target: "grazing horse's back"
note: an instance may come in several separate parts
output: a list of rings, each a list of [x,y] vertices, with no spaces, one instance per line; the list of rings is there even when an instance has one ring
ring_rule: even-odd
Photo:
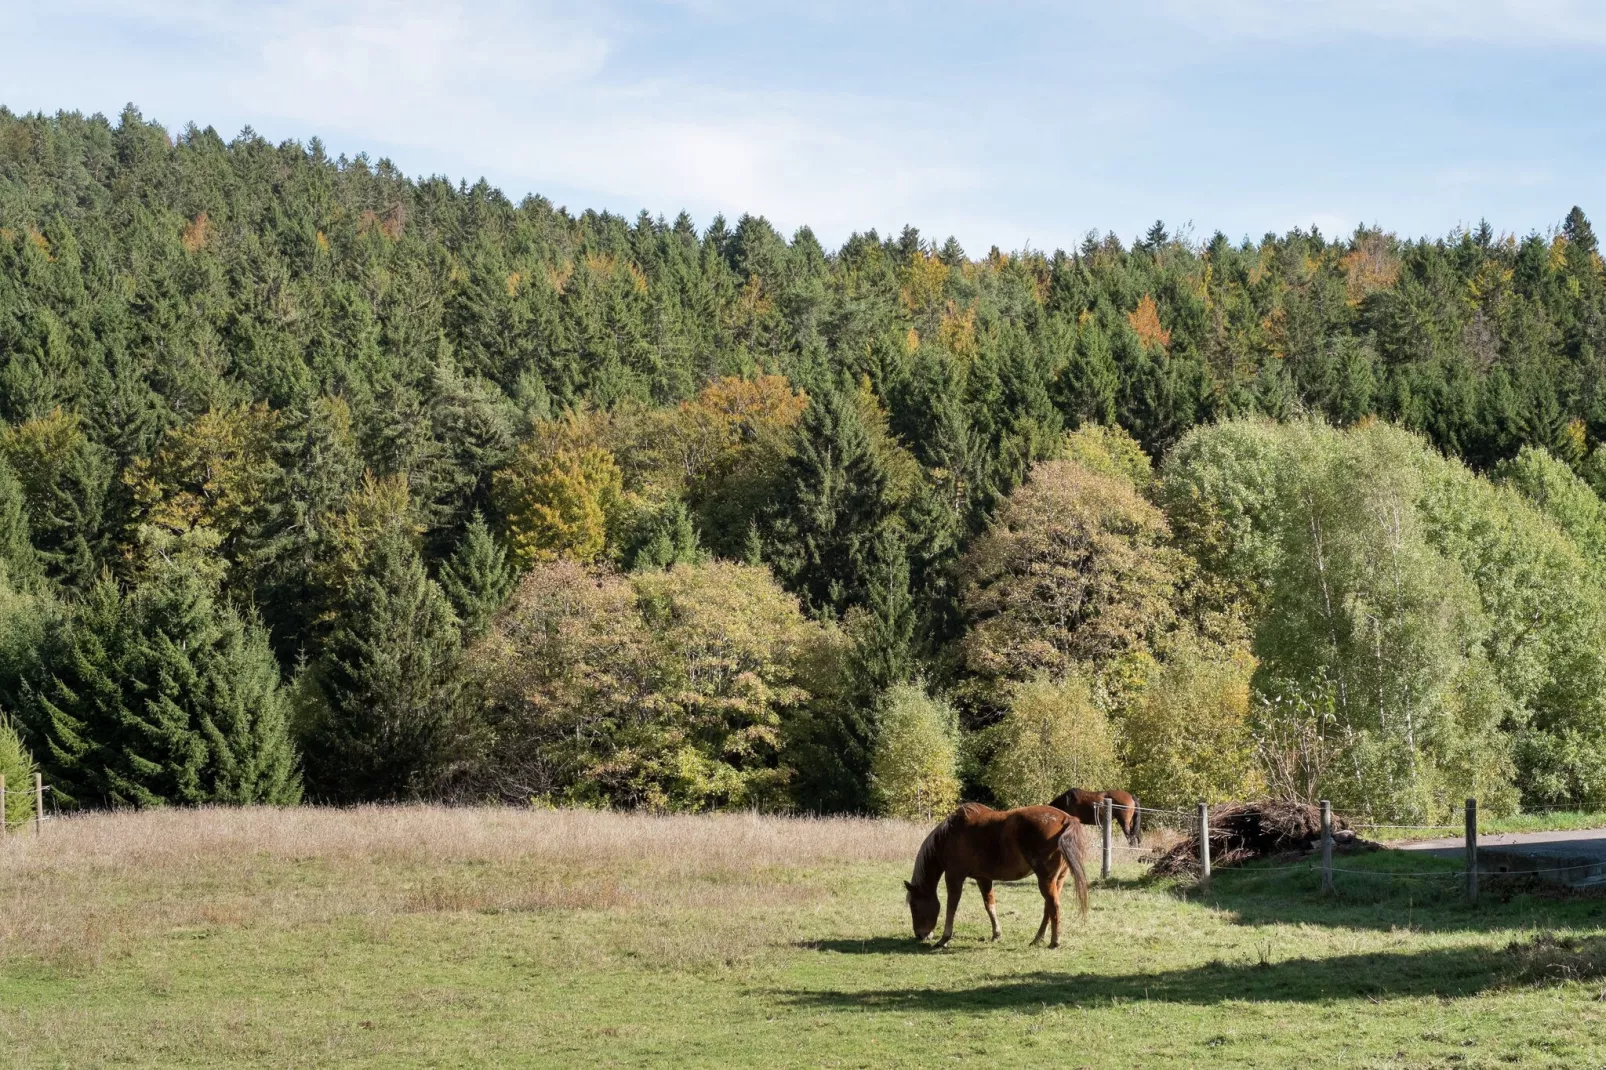
[[[1097,826],[1101,819],[1100,810],[1103,800],[1107,798],[1112,802],[1113,815],[1122,828],[1128,842],[1136,846],[1140,837],[1140,808],[1134,796],[1126,791],[1116,789],[1097,791],[1071,787],[1048,804],[1073,816],[1086,825]]]

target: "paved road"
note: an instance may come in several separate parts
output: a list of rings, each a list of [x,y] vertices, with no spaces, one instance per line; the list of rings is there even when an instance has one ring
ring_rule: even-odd
[[[1544,871],[1535,875],[1575,886],[1606,886],[1606,828],[1575,831],[1518,833],[1480,836],[1478,842],[1479,871],[1485,873]],[[1426,852],[1441,857],[1459,859],[1464,858],[1464,838],[1447,838],[1397,844],[1397,849]]]

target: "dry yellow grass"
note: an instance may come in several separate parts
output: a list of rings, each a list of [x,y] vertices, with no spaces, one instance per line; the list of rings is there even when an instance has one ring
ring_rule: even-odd
[[[12,835],[0,844],[0,959],[35,956],[61,966],[90,965],[151,933],[250,925],[294,926],[357,915],[377,920],[403,914],[546,909],[721,910],[734,915],[820,893],[797,876],[819,866],[910,860],[925,829],[896,822],[844,819],[783,818],[748,814],[645,816],[583,811],[402,806],[349,809],[205,809],[86,815],[48,822],[44,836]]]

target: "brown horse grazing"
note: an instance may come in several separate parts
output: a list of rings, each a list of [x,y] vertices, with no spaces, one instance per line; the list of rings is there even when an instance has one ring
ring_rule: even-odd
[[[924,940],[935,929],[939,912],[937,878],[945,878],[947,890],[946,926],[937,947],[944,947],[952,937],[955,916],[965,880],[975,879],[992,926],[992,940],[1001,937],[992,882],[999,880],[1019,880],[1035,872],[1044,902],[1043,919],[1033,943],[1040,943],[1047,928],[1052,924],[1051,948],[1059,945],[1061,888],[1067,869],[1073,878],[1081,915],[1087,915],[1088,881],[1082,864],[1081,822],[1060,810],[1039,805],[999,812],[978,803],[964,803],[928,835],[917,854],[912,880],[905,882],[916,940]]]
[[[1113,802],[1112,815],[1121,827],[1129,844],[1136,845],[1140,838],[1140,807],[1134,796],[1122,790],[1095,791],[1076,788],[1071,788],[1047,804],[1075,817],[1084,824],[1097,827],[1100,820],[1100,811],[1103,799],[1108,798]]]

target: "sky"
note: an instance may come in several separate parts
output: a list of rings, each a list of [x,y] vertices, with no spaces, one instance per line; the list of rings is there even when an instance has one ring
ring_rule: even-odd
[[[1549,231],[1574,204],[1606,216],[1606,4],[1596,0],[1073,0],[922,0],[583,0],[577,3],[500,0],[0,0],[0,102],[15,112],[120,112],[129,101],[176,133],[192,122],[231,138],[247,125],[272,140],[321,138],[328,153],[388,158],[408,174],[488,180],[516,200],[534,192],[570,209],[693,216],[762,214],[786,234],[807,223],[828,246],[869,228],[892,233],[911,223],[933,241],[955,235],[968,251],[1071,248],[1093,229],[1133,238],[1158,218],[1203,240],[1218,228],[1233,239],[1312,225],[1333,236],[1373,223],[1408,236],[1439,235],[1487,218],[1498,232]]]

